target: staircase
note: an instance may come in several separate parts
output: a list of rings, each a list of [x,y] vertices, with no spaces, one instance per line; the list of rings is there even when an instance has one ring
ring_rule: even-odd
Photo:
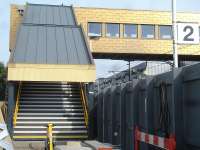
[[[13,136],[14,140],[41,140],[47,138],[47,127],[49,123],[53,123],[53,135],[54,139],[63,140],[80,140],[87,139],[88,132],[87,129],[84,116],[84,109],[82,101],[80,84],[76,83],[62,83],[40,82],[24,82],[21,86],[21,90],[19,100],[19,108],[17,114],[16,125],[14,125]]]

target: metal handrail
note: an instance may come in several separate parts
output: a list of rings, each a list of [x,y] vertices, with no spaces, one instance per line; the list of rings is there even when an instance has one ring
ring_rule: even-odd
[[[21,84],[22,84],[20,81],[18,89],[16,102],[14,115],[13,118],[13,124],[15,128],[17,120],[17,119],[19,108],[19,100],[21,92]]]
[[[84,111],[84,115],[86,127],[88,127],[88,111],[86,97],[84,93],[83,87],[81,82],[80,84],[81,92],[81,98]]]
[[[53,150],[53,124],[49,123],[48,126],[48,132],[47,130],[48,136],[47,134],[48,140],[48,150]]]

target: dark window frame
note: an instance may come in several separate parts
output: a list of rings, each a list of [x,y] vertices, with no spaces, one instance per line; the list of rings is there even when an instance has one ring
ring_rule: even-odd
[[[156,25],[154,24],[141,24],[141,32],[140,30],[141,39],[146,40],[155,40],[156,38]],[[153,26],[154,33],[153,31],[154,35],[153,33],[154,37],[151,38],[143,37],[143,33],[142,26]]]
[[[110,38],[120,38],[121,37],[120,30],[120,23],[105,23],[105,37]],[[109,25],[113,24],[114,25],[118,25],[119,29],[118,31],[119,35],[120,36],[107,36],[107,25],[111,24]]]
[[[101,22],[88,22],[87,25],[87,33],[88,37],[102,37],[103,35],[102,29],[103,23]],[[88,34],[90,34],[89,29],[89,24],[100,24],[100,35],[98,36],[94,36]]]
[[[173,40],[173,26],[171,25],[158,25],[158,39],[161,40]],[[161,36],[160,27],[163,27],[161,26],[170,27],[171,27],[171,38],[162,38]]]
[[[138,31],[138,24],[130,23],[124,23],[123,26],[123,37],[129,39],[138,39],[139,36]],[[125,37],[125,32],[126,30],[125,29],[126,25],[132,25],[136,26],[136,37],[133,37],[129,36]]]

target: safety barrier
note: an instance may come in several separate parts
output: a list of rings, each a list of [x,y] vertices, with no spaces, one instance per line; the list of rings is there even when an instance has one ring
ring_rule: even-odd
[[[22,84],[20,81],[18,89],[16,102],[14,115],[13,118],[13,125],[16,126],[17,118],[19,107],[19,100],[21,92],[21,84]]]
[[[88,128],[88,109],[87,105],[88,107],[86,97],[84,91],[83,86],[80,82],[80,87],[81,91],[80,89],[81,99],[84,111],[84,115],[86,127]]]
[[[136,127],[135,131],[134,135],[135,133],[135,150],[139,150],[139,144],[140,142],[144,142],[144,143],[152,145],[157,147],[160,148],[167,150],[175,150],[176,148],[176,143],[175,136],[170,136],[170,138],[159,137],[159,136],[154,135],[143,132],[140,131],[138,127]]]

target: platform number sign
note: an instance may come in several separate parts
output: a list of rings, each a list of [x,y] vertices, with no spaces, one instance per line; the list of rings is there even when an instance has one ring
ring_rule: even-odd
[[[177,31],[178,35],[176,36],[178,36],[177,43],[180,44],[200,44],[199,31],[199,25],[196,23],[177,23],[177,29],[178,33]]]

